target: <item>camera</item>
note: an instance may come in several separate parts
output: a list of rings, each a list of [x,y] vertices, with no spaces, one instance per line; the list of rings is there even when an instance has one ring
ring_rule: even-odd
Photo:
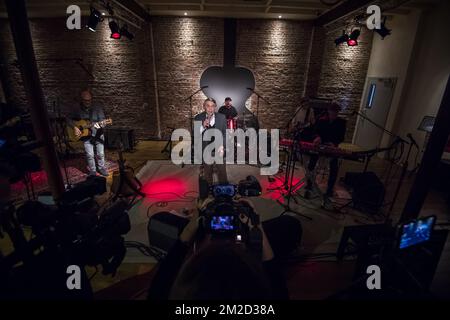
[[[209,188],[209,192],[212,196],[213,200],[207,203],[205,207],[200,211],[200,215],[203,219],[200,225],[203,233],[211,235],[211,239],[219,239],[237,242],[244,243],[257,254],[260,254],[262,245],[262,235],[258,226],[260,222],[259,216],[248,202],[239,200],[239,196],[246,197],[259,196],[261,193],[261,187],[257,179],[252,176],[248,176],[245,180],[241,180],[238,185],[230,184],[220,184],[214,185]]]
[[[6,284],[0,291],[0,296],[12,296],[33,298],[39,297],[43,289],[47,294],[46,298],[62,297],[67,298],[92,298],[92,290],[88,281],[84,267],[101,265],[103,275],[114,274],[125,257],[126,249],[123,235],[129,232],[131,226],[128,214],[129,202],[124,200],[119,200],[112,202],[101,210],[93,197],[105,192],[106,178],[98,177],[91,177],[70,190],[66,191],[58,203],[53,205],[48,205],[38,201],[27,201],[17,209],[11,205],[6,205],[0,209],[0,230],[8,234],[16,250],[4,257],[0,251],[0,281]],[[66,269],[68,265],[78,265],[81,269],[81,277],[87,281],[83,286],[83,290],[76,292],[69,291],[62,279],[67,276]],[[36,279],[25,288],[18,287],[18,279]],[[26,239],[23,227],[31,229],[33,236],[30,240]]]

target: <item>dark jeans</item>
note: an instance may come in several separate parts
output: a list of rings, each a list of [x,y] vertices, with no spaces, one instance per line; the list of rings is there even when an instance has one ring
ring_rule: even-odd
[[[214,164],[210,165],[206,164],[203,164],[203,176],[210,186],[214,184],[213,174],[214,168],[214,166],[217,170],[218,179],[218,183],[223,184],[224,184],[228,183],[226,167],[226,164]]]
[[[329,171],[328,184],[326,194],[328,196],[332,196],[333,192],[333,189],[337,179],[338,173],[338,158],[330,158],[329,163]],[[311,154],[310,159],[308,166],[308,170],[311,172],[315,169],[317,162],[319,158],[317,155],[312,155]],[[307,188],[312,186],[312,181],[308,180],[307,184]]]

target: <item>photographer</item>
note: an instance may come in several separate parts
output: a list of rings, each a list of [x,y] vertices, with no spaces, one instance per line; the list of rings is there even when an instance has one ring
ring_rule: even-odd
[[[224,239],[212,239],[211,235],[207,235],[194,251],[191,257],[185,260],[190,250],[190,245],[197,234],[199,226],[198,211],[195,210],[189,223],[181,234],[179,240],[161,263],[149,291],[149,299],[154,300],[179,299],[196,299],[200,300],[213,299],[288,299],[288,294],[282,274],[280,270],[278,258],[295,248],[301,233],[300,222],[291,216],[284,216],[253,226],[249,218],[243,215],[239,217],[242,223],[250,228],[254,227],[261,231],[262,243],[260,255],[254,253],[244,244]],[[288,225],[292,226],[285,238],[292,243],[287,243],[282,239],[276,241],[277,246],[282,245],[284,249],[276,250],[272,248],[270,239],[278,236],[274,231]],[[239,200],[241,204],[254,208],[249,200]],[[201,207],[203,208],[213,200],[208,199]],[[273,234],[266,235],[266,226]]]

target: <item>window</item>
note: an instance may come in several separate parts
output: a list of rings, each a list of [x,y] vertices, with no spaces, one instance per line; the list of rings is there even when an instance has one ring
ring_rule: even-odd
[[[373,105],[374,99],[375,98],[376,84],[371,84],[369,90],[368,95],[366,108],[369,109],[371,109]]]

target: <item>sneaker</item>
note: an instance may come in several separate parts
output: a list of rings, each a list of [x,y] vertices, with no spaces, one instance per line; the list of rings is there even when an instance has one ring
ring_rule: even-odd
[[[104,168],[99,169],[98,171],[100,174],[101,175],[105,177],[109,176],[109,175],[108,171]]]

